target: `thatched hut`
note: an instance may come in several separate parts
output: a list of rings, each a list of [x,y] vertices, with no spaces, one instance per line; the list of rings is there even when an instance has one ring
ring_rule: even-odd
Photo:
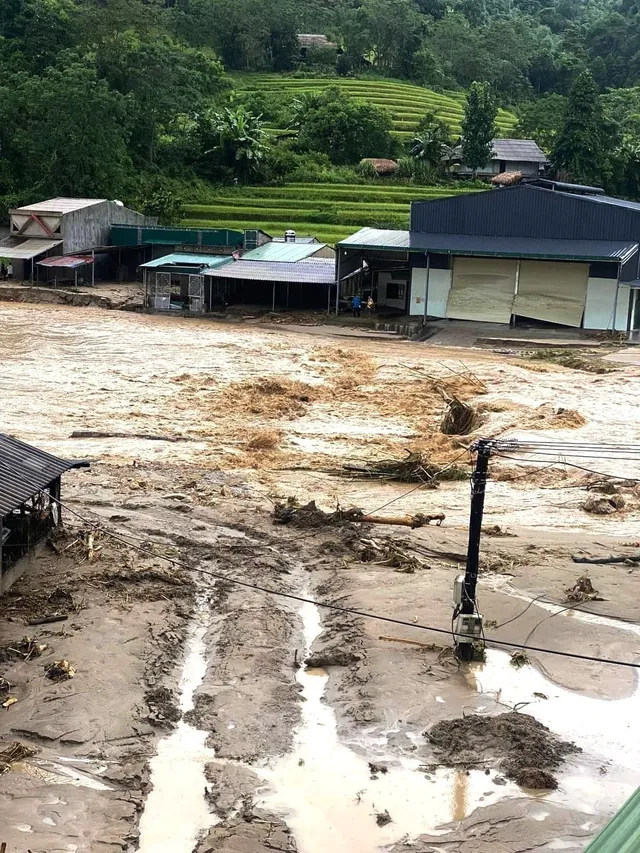
[[[392,176],[397,172],[399,167],[397,161],[385,158],[365,158],[360,161],[360,165],[369,164],[373,167],[378,177]]]

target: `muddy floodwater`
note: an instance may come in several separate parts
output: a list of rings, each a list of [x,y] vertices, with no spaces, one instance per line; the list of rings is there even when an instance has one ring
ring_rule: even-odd
[[[616,372],[592,374],[506,353],[353,337],[328,329],[283,329],[268,323],[233,324],[70,307],[0,303],[0,430],[65,458],[90,460],[92,466],[65,474],[62,494],[64,529],[28,557],[23,576],[0,601],[0,699],[15,697],[0,716],[0,758],[17,742],[22,750],[0,775],[0,837],[10,853],[26,850],[163,853],[326,853],[433,853],[485,853],[487,836],[497,853],[580,852],[636,787],[640,755],[633,734],[640,707],[637,670],[607,661],[637,662],[640,589],[640,457],[639,368],[633,363],[606,361]],[[451,653],[452,586],[466,559],[471,441],[481,435],[584,444],[580,459],[548,450],[492,460],[487,490],[478,597],[488,643],[487,660],[461,667]],[[523,788],[512,778],[502,745],[476,761],[441,754],[428,736],[434,724],[471,715],[490,717],[515,711],[533,717],[555,737],[576,745],[552,766],[552,787]],[[313,501],[324,511],[353,507],[388,516],[445,513],[442,526],[274,524],[287,499],[291,508]],[[408,451],[458,474],[433,489],[361,474],[381,461],[402,460]],[[439,426],[452,395],[474,408],[476,428],[472,436],[445,436]],[[44,666],[59,658],[73,662],[75,677],[59,684],[46,678]],[[38,659],[14,653],[27,632],[46,647]],[[629,454],[619,459],[592,447],[603,442],[629,443]],[[510,647],[492,645],[492,640],[538,647],[512,663]],[[570,597],[584,574],[595,592],[582,600]],[[54,612],[66,617],[57,623],[29,625]],[[550,654],[555,650],[594,657],[589,661]],[[347,612],[351,609],[396,620],[390,623]]]

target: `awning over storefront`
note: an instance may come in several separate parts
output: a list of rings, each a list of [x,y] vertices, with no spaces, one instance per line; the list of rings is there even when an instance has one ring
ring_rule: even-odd
[[[12,260],[29,260],[45,253],[62,244],[62,240],[50,240],[34,239],[20,240],[14,237],[8,237],[0,242],[0,258]]]
[[[459,256],[495,257],[549,260],[570,260],[594,262],[614,262],[624,264],[639,251],[638,242],[627,241],[572,240],[562,239],[544,239],[525,237],[499,237],[480,235],[428,233],[364,228],[337,244],[340,249],[376,250],[441,253]]]

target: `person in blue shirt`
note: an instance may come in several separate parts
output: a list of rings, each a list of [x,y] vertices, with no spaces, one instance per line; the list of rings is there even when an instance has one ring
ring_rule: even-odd
[[[361,297],[357,294],[353,297],[352,304],[353,317],[361,317],[361,308],[362,306]]]

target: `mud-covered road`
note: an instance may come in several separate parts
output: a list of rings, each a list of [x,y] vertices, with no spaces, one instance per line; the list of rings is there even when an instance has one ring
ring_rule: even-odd
[[[35,553],[23,577],[0,602],[0,688],[18,700],[0,714],[0,827],[9,851],[141,851],[145,853],[266,853],[270,851],[373,853],[379,850],[462,853],[529,853],[548,850],[580,851],[636,786],[640,750],[632,734],[640,706],[635,669],[530,652],[520,668],[510,665],[508,652],[490,648],[486,661],[461,668],[451,656],[451,590],[465,553],[469,492],[468,481],[443,482],[437,490],[345,476],[341,466],[402,457],[407,448],[470,471],[469,438],[440,433],[444,395],[455,395],[477,409],[477,434],[587,442],[639,441],[638,367],[622,365],[615,373],[594,374],[479,350],[458,350],[392,341],[324,339],[318,334],[54,306],[0,304],[1,429],[64,457],[92,459],[91,469],[70,472],[63,482],[64,532]],[[637,660],[639,571],[632,563],[588,566],[600,600],[567,607],[566,592],[583,572],[571,554],[637,553],[640,463],[584,457],[578,469],[530,458],[496,461],[488,487],[479,599],[488,637],[617,660]],[[481,721],[466,751],[450,745],[445,754],[427,734],[436,723],[468,715],[493,716],[514,711],[530,715],[550,730],[540,738],[532,723],[524,738],[535,770],[549,766],[558,787],[530,790],[511,769],[508,737],[490,740]],[[441,528],[274,525],[274,506],[292,496],[330,511],[338,504],[397,514],[445,512]],[[597,477],[582,468],[631,478],[615,487],[623,505],[606,515],[584,511]],[[372,539],[378,548],[393,543],[414,558],[411,572],[370,556]],[[62,658],[73,663],[75,677],[58,683],[45,677],[45,665]],[[326,603],[401,620],[400,626],[325,608]],[[2,765],[2,751],[16,741],[31,749],[20,760]],[[19,652],[26,633],[46,647],[38,657]],[[30,628],[29,622],[54,612],[66,620]],[[578,748],[564,753],[553,738]]]

